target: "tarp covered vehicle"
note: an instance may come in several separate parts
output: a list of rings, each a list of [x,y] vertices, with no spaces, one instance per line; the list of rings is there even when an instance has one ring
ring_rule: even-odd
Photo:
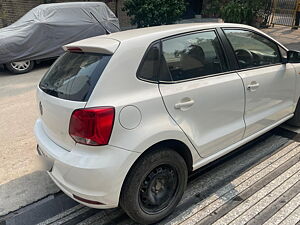
[[[105,3],[99,2],[73,2],[71,3],[65,3],[43,4],[38,6],[31,10],[16,22],[7,27],[0,29],[0,64],[4,64],[11,71],[15,73],[26,73],[32,69],[36,60],[46,59],[56,57],[63,53],[62,46],[69,43],[90,37],[96,36],[119,31],[119,22],[114,14]]]

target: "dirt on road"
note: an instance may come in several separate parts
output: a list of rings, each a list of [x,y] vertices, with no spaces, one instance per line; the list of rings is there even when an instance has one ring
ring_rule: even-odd
[[[43,65],[27,74],[19,75],[13,75],[4,70],[0,70],[0,165],[0,185],[9,181],[20,177],[36,170],[37,166],[36,159],[36,143],[33,131],[34,123],[38,116],[38,111],[36,105],[36,99],[35,94],[38,83],[47,70],[49,65]]]

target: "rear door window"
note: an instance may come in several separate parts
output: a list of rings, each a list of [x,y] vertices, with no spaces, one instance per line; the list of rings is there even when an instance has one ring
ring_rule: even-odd
[[[178,81],[196,78],[209,75],[217,74],[223,72],[227,70],[227,66],[220,43],[216,34],[214,31],[206,31],[208,32],[203,32],[191,34],[186,35],[165,40],[162,43],[162,49],[163,55],[161,64],[160,77],[161,81],[169,81],[170,78],[172,82],[173,81]]]
[[[41,90],[50,95],[63,99],[74,101],[87,101],[107,64],[112,56],[107,55],[92,53],[83,53],[67,52],[59,58],[45,75],[42,79],[39,86]]]

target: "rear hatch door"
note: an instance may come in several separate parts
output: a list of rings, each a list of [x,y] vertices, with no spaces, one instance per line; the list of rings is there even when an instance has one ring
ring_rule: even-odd
[[[94,52],[82,52],[80,48],[76,48],[76,52],[67,52],[59,58],[45,75],[40,82],[37,94],[38,105],[43,128],[48,137],[54,142],[70,152],[76,143],[69,134],[69,124],[71,116],[74,110],[85,107],[87,101],[112,55],[108,54],[107,47],[104,53],[101,54],[101,49],[97,49],[100,53],[95,53],[96,49],[93,49]]]
[[[40,116],[42,122],[42,126],[45,132],[50,139],[58,145],[70,152],[75,145],[75,142],[68,133],[69,128],[69,124],[70,118],[74,109],[80,108],[84,108],[86,104],[85,102],[81,102],[71,101],[66,100],[57,98],[45,93],[39,87],[37,97],[38,95],[38,101]]]

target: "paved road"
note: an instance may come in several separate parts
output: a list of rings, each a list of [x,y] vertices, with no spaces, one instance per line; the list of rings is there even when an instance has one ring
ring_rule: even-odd
[[[300,219],[299,215],[300,205],[300,143],[290,140],[290,133],[278,127],[255,141],[213,164],[205,168],[198,171],[190,177],[187,189],[181,202],[173,214],[159,224],[177,225],[182,224],[186,225],[199,224],[203,225],[212,224],[234,224],[239,225],[248,223],[253,225],[268,224],[272,225],[281,223],[291,225],[300,224]],[[88,208],[81,205],[77,205],[40,223],[41,224],[59,224],[104,225],[111,224],[120,225],[137,224],[128,218],[121,209],[103,210],[97,210]]]
[[[35,106],[35,88],[43,75],[49,66],[49,64],[45,63],[38,66],[35,70],[30,73],[22,75],[11,75],[6,71],[0,70],[0,133],[1,140],[0,143],[0,160],[1,164],[0,169],[0,185],[29,173],[35,171],[37,165],[34,163],[35,149],[35,139],[33,133],[34,122],[37,117],[37,110]]]
[[[291,27],[281,26],[275,26],[267,29],[263,29],[262,31],[263,31],[271,36],[283,44],[288,48],[294,50],[299,50],[300,52],[300,29],[298,30],[292,30]]]

